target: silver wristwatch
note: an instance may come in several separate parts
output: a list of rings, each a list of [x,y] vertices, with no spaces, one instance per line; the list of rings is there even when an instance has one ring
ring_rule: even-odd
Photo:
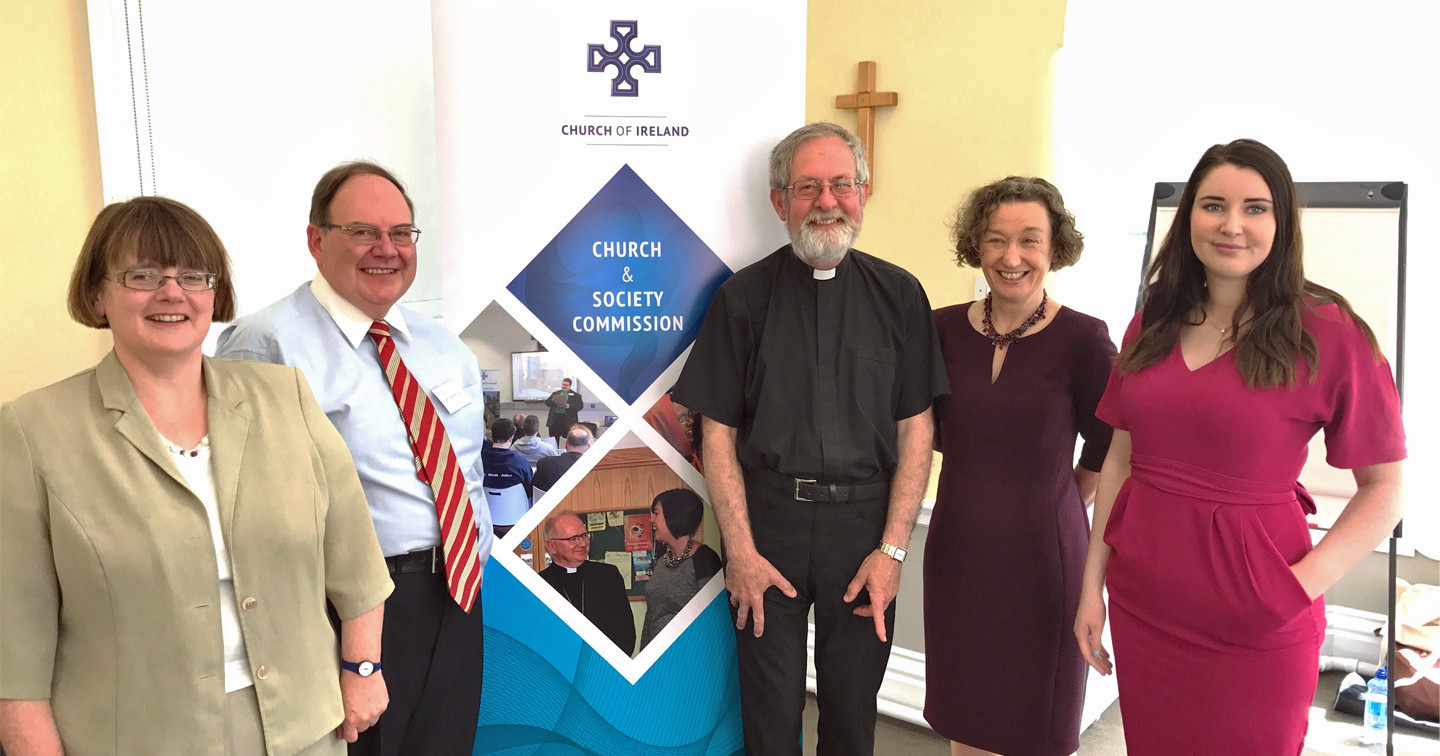
[[[907,553],[906,549],[882,541],[878,546],[878,550],[882,553],[890,557],[896,561],[903,563]]]

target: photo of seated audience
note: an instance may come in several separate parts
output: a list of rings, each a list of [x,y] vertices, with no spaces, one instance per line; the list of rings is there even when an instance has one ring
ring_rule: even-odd
[[[498,302],[492,302],[459,334],[482,368],[488,444],[497,444],[521,457],[529,468],[531,480],[524,486],[529,506],[556,485],[566,471],[604,433],[616,413],[588,387],[581,384],[584,379],[576,374],[579,363],[571,361],[568,353],[553,352],[523,326]],[[506,418],[510,429],[507,439],[496,438],[492,428],[499,418]],[[518,506],[513,494],[494,494],[491,499],[505,498],[500,505],[507,512]],[[556,392],[563,392],[564,412],[559,414],[552,398]],[[584,436],[569,439],[569,430],[578,424],[584,428]],[[509,528],[497,519],[497,533]],[[500,492],[511,487],[508,480],[505,486],[492,489]],[[496,456],[509,461],[509,454]]]

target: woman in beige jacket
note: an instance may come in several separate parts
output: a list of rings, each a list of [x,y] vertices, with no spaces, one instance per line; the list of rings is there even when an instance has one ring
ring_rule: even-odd
[[[95,367],[0,407],[0,741],[8,754],[248,754],[343,753],[345,743],[376,720],[387,703],[383,674],[341,673],[339,657],[378,659],[384,599],[392,588],[349,454],[298,372],[287,367],[205,359],[200,347],[213,319],[230,320],[235,308],[228,258],[212,228],[188,206],[164,198],[144,197],[106,207],[96,219],[72,274],[68,306],[77,322],[112,331],[115,349]],[[326,610],[327,600],[340,618],[339,648]]]

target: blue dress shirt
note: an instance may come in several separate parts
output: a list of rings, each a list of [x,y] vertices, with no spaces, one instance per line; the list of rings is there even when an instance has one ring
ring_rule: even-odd
[[[367,333],[372,320],[337,294],[319,274],[312,282],[261,310],[236,321],[218,339],[217,356],[295,366],[303,371],[324,411],[348,445],[365,492],[381,549],[387,557],[441,545],[441,538],[433,490],[419,478],[407,432],[379,360],[377,348]],[[481,458],[484,430],[483,396],[477,359],[456,335],[425,315],[396,305],[384,317],[402,361],[431,398],[465,476],[478,530],[480,561],[485,564],[493,543],[493,532],[483,487],[484,474]]]

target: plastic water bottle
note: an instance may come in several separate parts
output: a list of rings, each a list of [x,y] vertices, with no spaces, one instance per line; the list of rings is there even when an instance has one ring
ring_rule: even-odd
[[[1381,744],[1385,742],[1386,734],[1388,689],[1387,668],[1382,666],[1378,670],[1374,678],[1368,682],[1365,696],[1364,725],[1360,740],[1366,744]]]

